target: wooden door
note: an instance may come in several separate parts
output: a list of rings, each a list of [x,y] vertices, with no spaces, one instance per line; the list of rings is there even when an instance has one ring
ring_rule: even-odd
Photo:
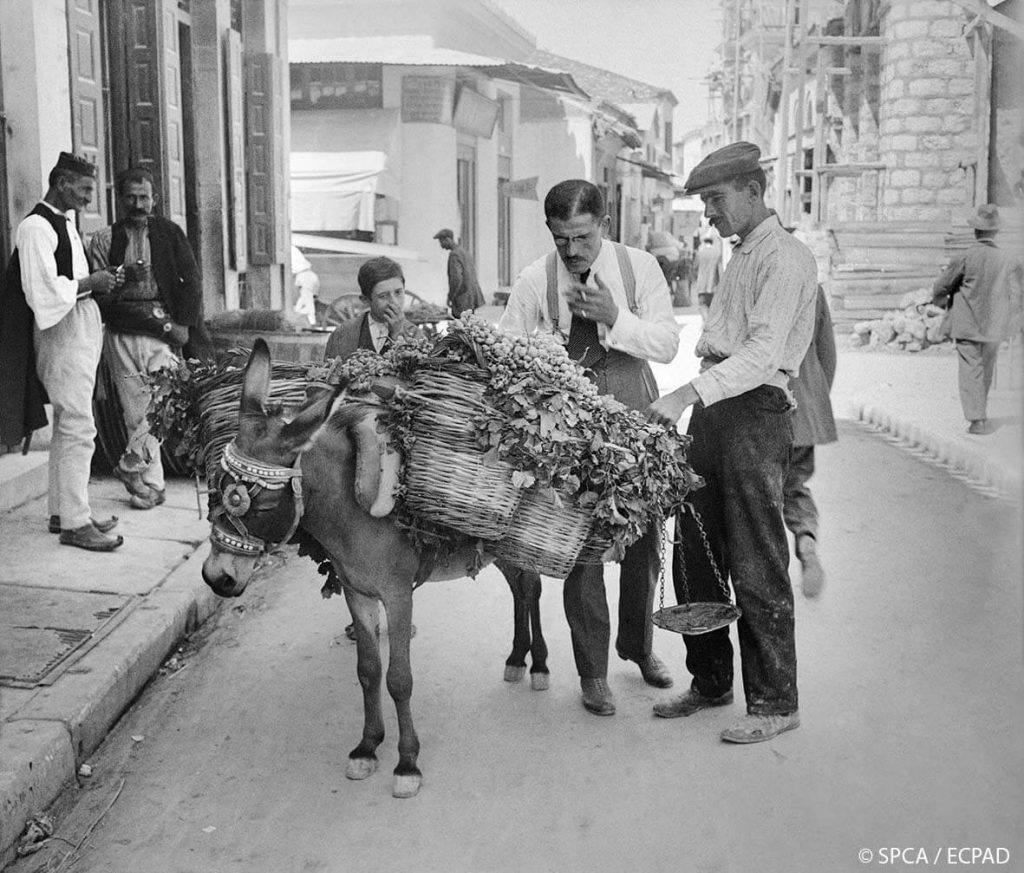
[[[91,233],[109,224],[108,183],[104,103],[103,45],[100,0],[69,0],[67,10],[72,116],[72,148],[75,153],[83,155],[96,164],[98,168],[96,194],[91,204],[78,215],[79,230],[84,234]]]

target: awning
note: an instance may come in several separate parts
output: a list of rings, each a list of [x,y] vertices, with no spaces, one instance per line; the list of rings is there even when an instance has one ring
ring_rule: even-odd
[[[557,70],[435,46],[432,37],[423,35],[380,37],[340,37],[320,39],[293,39],[288,42],[289,62],[293,64],[314,63],[340,63],[379,64],[399,66],[456,66],[476,69],[489,76],[584,97],[589,97],[575,82],[570,74]]]
[[[292,229],[300,231],[350,231],[357,230],[374,231],[374,203],[378,177],[386,165],[387,154],[379,151],[313,152],[292,151],[290,155],[291,215]]]
[[[397,260],[424,261],[418,251],[395,246],[303,233],[292,232],[291,243],[307,252],[325,252],[349,255],[370,257],[383,255]]]

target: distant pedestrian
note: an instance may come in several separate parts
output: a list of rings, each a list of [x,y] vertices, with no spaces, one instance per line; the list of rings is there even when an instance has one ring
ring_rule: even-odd
[[[321,281],[318,276],[312,269],[312,265],[297,246],[292,245],[290,254],[291,268],[295,297],[293,308],[296,315],[304,318],[311,325],[316,325],[316,304]]]
[[[722,245],[721,238],[711,230],[700,237],[700,245],[695,254],[691,271],[691,292],[696,295],[700,313],[705,320],[722,273]]]
[[[784,499],[783,514],[785,522],[795,539],[795,552],[801,564],[801,589],[805,597],[816,597],[824,587],[825,576],[816,548],[818,536],[818,511],[807,484],[815,469],[815,445],[835,442],[837,437],[830,393],[835,374],[837,358],[832,320],[823,288],[819,284],[816,298],[814,332],[796,378],[789,381],[796,404],[793,420],[793,447],[783,489]]]
[[[463,247],[455,242],[454,233],[451,229],[444,228],[434,235],[442,249],[449,251],[448,268],[448,282],[449,288],[447,302],[453,316],[457,318],[467,311],[472,311],[485,304],[485,300],[481,291],[474,262],[468,251]]]
[[[995,239],[1002,223],[996,204],[984,204],[967,222],[974,230],[976,242],[950,263],[933,287],[933,303],[951,308],[951,336],[955,342],[959,359],[959,391],[962,408],[969,423],[968,434],[990,435],[997,427],[987,416],[987,401],[1000,343],[1012,333],[1012,326],[1019,330],[1024,289],[1024,267],[1019,256],[997,247]]]
[[[49,457],[48,507],[50,532],[59,533],[61,543],[92,551],[111,551],[122,545],[123,537],[106,535],[118,523],[116,518],[94,520],[90,508],[88,484],[97,431],[92,404],[97,368],[101,358],[103,330],[99,308],[92,296],[110,293],[118,281],[113,272],[103,269],[90,273],[85,250],[69,211],[83,209],[93,200],[96,184],[96,166],[84,158],[63,151],[49,175],[46,195],[17,227],[15,251],[6,275],[4,311],[16,311],[26,304],[32,315],[30,357],[22,365],[34,368],[53,408],[53,425]],[[34,423],[38,420],[34,413],[26,419]]]
[[[113,474],[125,485],[132,508],[148,510],[165,503],[165,481],[160,442],[150,432],[147,415],[152,393],[144,377],[178,361],[188,343],[203,347],[207,340],[203,316],[201,275],[185,233],[174,221],[152,214],[157,201],[152,173],[147,168],[130,168],[120,173],[116,185],[125,216],[118,222],[93,234],[88,251],[94,266],[115,269],[122,278],[119,289],[99,302],[106,328],[103,355],[112,376],[121,405],[128,441]]]

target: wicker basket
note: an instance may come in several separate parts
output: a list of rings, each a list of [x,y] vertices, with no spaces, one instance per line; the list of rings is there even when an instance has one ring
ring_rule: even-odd
[[[562,505],[557,507],[550,490],[534,488],[523,495],[507,533],[496,545],[495,552],[497,556],[518,567],[554,578],[564,579],[576,564],[578,555],[592,526],[593,510],[579,507],[571,498],[561,497]]]
[[[576,561],[579,564],[596,565],[611,562],[605,558],[605,554],[612,547],[612,540],[601,538],[591,533],[586,539],[581,549]]]
[[[414,442],[406,462],[406,502],[412,511],[468,535],[490,540],[500,540],[511,523],[522,488],[513,484],[513,468],[505,462],[486,463],[484,452],[478,447],[473,417],[490,409],[483,399],[485,373],[474,366],[460,365],[454,368],[417,371],[410,387],[410,393],[420,405],[413,418],[411,432]]]

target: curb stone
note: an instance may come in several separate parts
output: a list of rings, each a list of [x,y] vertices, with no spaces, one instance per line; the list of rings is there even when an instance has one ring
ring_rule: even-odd
[[[906,442],[912,447],[919,448],[929,453],[939,462],[967,476],[983,485],[993,488],[1006,498],[1021,499],[1021,471],[1011,471],[989,458],[981,451],[975,450],[959,441],[934,434],[915,424],[911,424],[885,410],[866,403],[855,403],[852,416],[858,420],[875,426]]]
[[[75,663],[75,672],[67,672],[52,686],[42,688],[4,723],[0,741],[0,868],[14,860],[16,845],[29,818],[49,807],[65,787],[75,780],[78,767],[102,742],[109,731],[150,680],[179,641],[217,612],[221,601],[201,580],[198,569],[210,546],[205,542],[173,569],[152,593],[138,603],[133,612],[98,645]]]

